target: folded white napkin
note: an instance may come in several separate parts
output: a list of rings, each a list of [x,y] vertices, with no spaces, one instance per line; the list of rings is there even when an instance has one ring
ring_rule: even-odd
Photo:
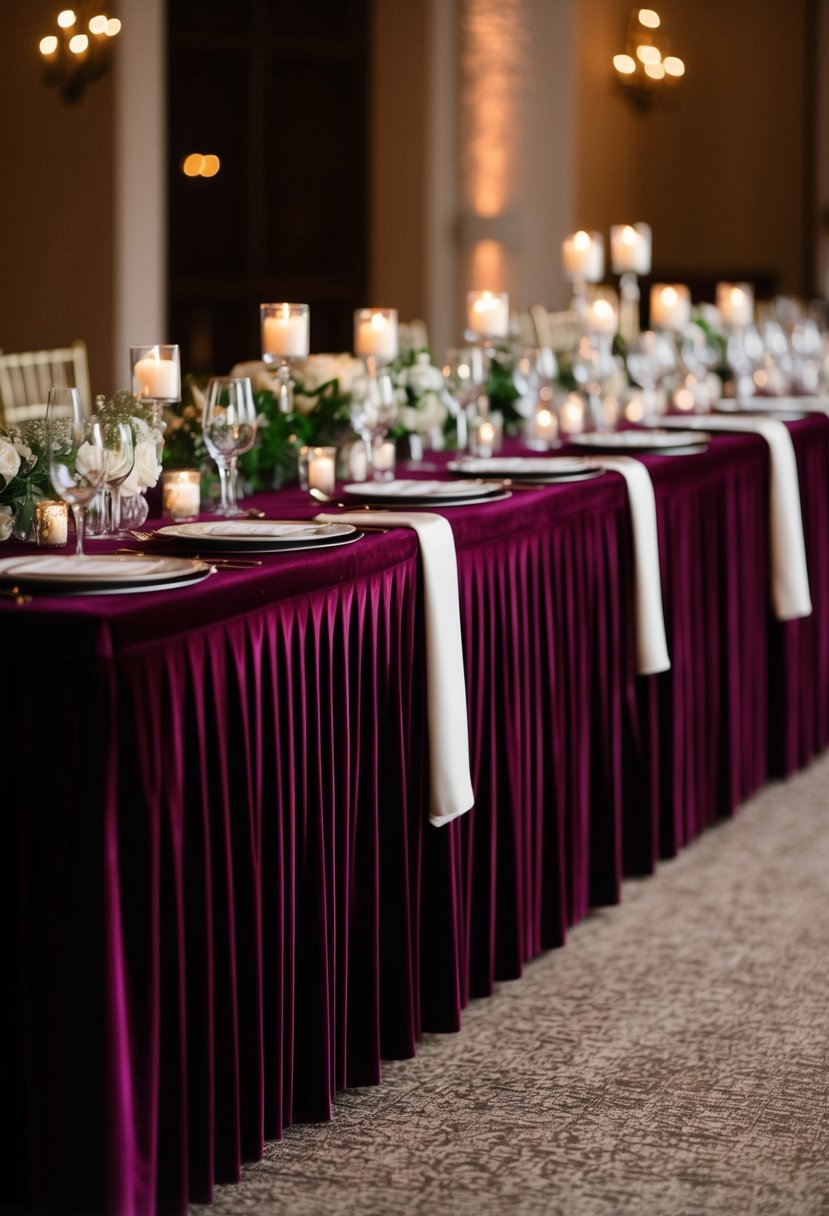
[[[430,823],[442,826],[470,809],[474,801],[470,771],[466,692],[460,620],[457,563],[453,532],[447,519],[433,513],[372,510],[370,514],[363,511],[316,515],[319,522],[342,522],[359,526],[408,527],[417,532],[423,569],[428,733],[430,754]]]
[[[708,431],[745,432],[760,435],[768,443],[770,454],[770,526],[771,594],[775,616],[781,621],[809,616],[812,612],[802,519],[796,458],[790,434],[783,421],[768,418],[713,415],[661,418],[660,426]]]
[[[639,674],[656,674],[670,669],[664,621],[660,573],[655,498],[651,478],[645,466],[632,456],[600,456],[588,457],[588,463],[593,467],[599,467],[619,472],[626,480],[631,517],[634,553],[634,576],[636,607],[637,670]]]

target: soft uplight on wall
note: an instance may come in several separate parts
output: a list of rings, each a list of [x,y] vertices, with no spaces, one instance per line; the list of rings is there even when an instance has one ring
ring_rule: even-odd
[[[675,104],[678,97],[678,86],[685,74],[685,65],[682,59],[670,53],[670,45],[661,32],[661,18],[654,9],[635,8],[631,14],[628,26],[626,52],[613,57],[614,78],[624,94],[637,108],[648,109],[656,104],[667,105]]]
[[[69,103],[78,102],[88,84],[102,77],[109,67],[111,42],[121,30],[121,22],[116,18],[109,17],[92,5],[85,5],[77,12],[72,9],[62,10],[57,17],[58,35],[51,34],[40,39],[39,48],[44,67],[43,80],[44,85],[57,87],[63,100]]]

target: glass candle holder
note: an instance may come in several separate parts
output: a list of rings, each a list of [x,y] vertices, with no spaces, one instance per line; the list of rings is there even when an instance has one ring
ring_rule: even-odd
[[[316,489],[327,495],[334,495],[336,487],[337,448],[332,446],[302,446],[298,453],[300,487],[305,490]]]
[[[489,457],[501,450],[503,435],[503,422],[499,414],[492,414],[479,420],[473,429],[470,441],[470,450],[473,455],[481,457]]]
[[[467,330],[470,339],[488,341],[507,337],[509,330],[509,298],[507,293],[495,293],[488,291],[472,291],[467,294],[466,314]]]
[[[611,262],[613,273],[617,275],[628,273],[640,276],[649,274],[651,269],[652,235],[650,226],[644,223],[613,225],[610,230],[611,244]]]
[[[686,328],[690,321],[691,302],[689,288],[682,284],[654,284],[651,289],[650,300],[650,328],[680,333]]]
[[[50,500],[42,500],[37,503],[35,517],[35,529],[37,546],[50,547],[67,545],[68,539],[68,508],[66,503]]]
[[[395,359],[399,351],[398,332],[398,315],[396,309],[386,308],[361,308],[354,312],[354,349],[357,356],[366,360],[367,367],[382,365]]]
[[[373,452],[373,463],[375,479],[380,480],[392,480],[395,474],[396,462],[396,444],[389,440],[375,444]]]
[[[260,304],[261,349],[264,363],[278,365],[278,407],[281,412],[288,413],[293,409],[292,365],[294,360],[307,358],[309,353],[309,333],[310,309],[307,304],[284,302]]]
[[[743,328],[752,324],[754,319],[754,296],[753,287],[748,283],[731,283],[721,282],[716,285],[716,305],[724,325],[729,328]]]
[[[135,397],[145,402],[159,415],[164,403],[180,401],[181,397],[180,349],[178,345],[155,344],[148,346],[130,346],[132,390]]]
[[[176,469],[165,471],[162,476],[162,508],[164,516],[176,520],[195,518],[200,512],[200,471],[193,469]]]

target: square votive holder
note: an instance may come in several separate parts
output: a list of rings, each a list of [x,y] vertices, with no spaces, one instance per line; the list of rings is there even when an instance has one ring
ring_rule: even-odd
[[[478,420],[472,429],[469,444],[470,454],[480,457],[490,457],[501,450],[503,438],[503,421],[500,415],[494,414]]]
[[[334,495],[336,487],[337,448],[333,446],[308,446],[300,447],[298,457],[299,484],[302,489],[307,491],[314,489],[328,495]]]
[[[165,471],[162,476],[162,509],[164,517],[176,520],[192,519],[198,516],[200,509],[200,489],[201,473],[195,469],[176,469]]]
[[[68,506],[64,501],[42,500],[36,504],[35,523],[35,532],[36,542],[39,547],[54,547],[67,545],[68,539]]]

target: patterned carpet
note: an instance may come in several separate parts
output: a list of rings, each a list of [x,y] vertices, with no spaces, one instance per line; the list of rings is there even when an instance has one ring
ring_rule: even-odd
[[[415,1060],[386,1064],[382,1086],[340,1095],[333,1124],[293,1127],[236,1186],[220,1188],[214,1207],[191,1209],[202,1216],[392,1216],[825,1216],[829,1216],[829,757],[785,785],[774,785],[647,880],[626,883],[621,907],[597,911],[571,933],[566,947],[534,962],[522,978],[468,1009],[460,1035],[426,1037]]]

